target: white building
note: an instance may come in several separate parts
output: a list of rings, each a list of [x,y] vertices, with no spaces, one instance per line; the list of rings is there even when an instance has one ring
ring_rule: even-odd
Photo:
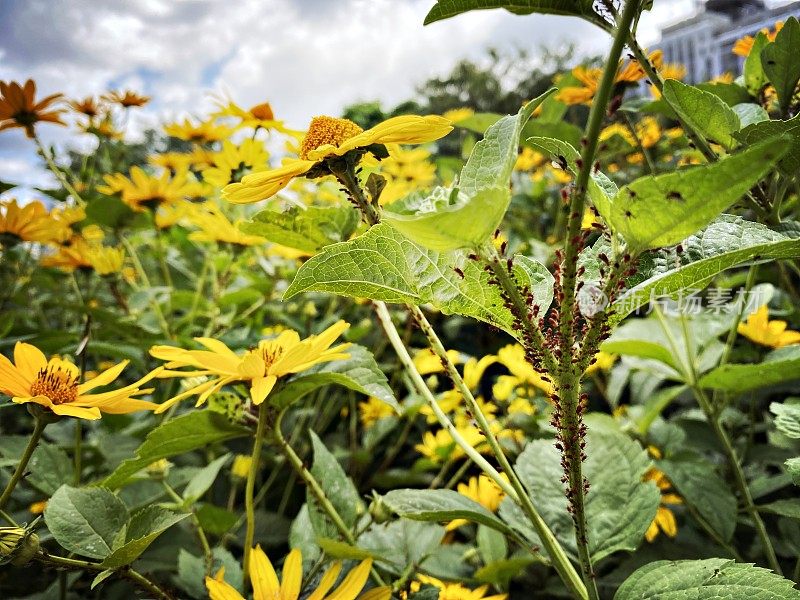
[[[763,28],[772,29],[776,21],[784,21],[791,16],[800,17],[800,2],[794,2],[775,8],[767,8],[761,0],[745,0],[741,1],[727,0],[696,0],[696,8],[693,16],[663,28],[660,43],[655,46],[663,50],[665,62],[679,62],[687,67],[686,80],[691,83],[706,81],[725,72],[739,73],[744,59],[731,53],[736,40],[747,35],[754,35]]]

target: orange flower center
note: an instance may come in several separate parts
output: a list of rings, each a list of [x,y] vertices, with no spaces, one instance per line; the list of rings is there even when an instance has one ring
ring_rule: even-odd
[[[309,152],[318,148],[321,146],[329,144],[337,147],[343,142],[363,132],[363,129],[355,123],[347,119],[343,119],[324,116],[319,116],[313,118],[306,134],[302,141],[300,151],[300,159],[307,160]]]
[[[251,108],[249,112],[257,119],[270,121],[274,120],[274,115],[271,107],[269,103],[261,103],[263,104],[256,105]]]
[[[78,391],[77,389],[78,385],[77,379],[67,372],[58,367],[58,368],[47,367],[40,370],[36,379],[31,386],[31,394],[34,396],[46,396],[55,404],[71,403],[77,399]]]
[[[265,364],[265,371],[269,369],[272,365],[280,359],[284,352],[283,348],[278,347],[273,349],[265,348],[262,351],[262,358]]]

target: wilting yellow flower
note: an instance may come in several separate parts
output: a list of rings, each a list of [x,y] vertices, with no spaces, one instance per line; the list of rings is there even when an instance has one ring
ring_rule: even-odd
[[[244,246],[260,245],[268,242],[265,238],[244,233],[237,228],[225,215],[220,208],[212,200],[200,205],[193,205],[192,210],[185,212],[186,219],[201,230],[192,232],[188,237],[194,241],[209,242],[222,242]]]
[[[319,334],[301,340],[297,331],[287,329],[273,339],[260,341],[256,348],[246,351],[241,357],[229,349],[223,342],[210,338],[194,338],[208,350],[186,350],[172,346],[153,346],[149,354],[160,360],[167,361],[166,370],[159,374],[160,378],[207,376],[206,380],[193,386],[161,404],[155,412],[161,413],[177,402],[192,395],[198,395],[197,405],[204,403],[209,397],[231,382],[249,382],[252,403],[259,405],[266,399],[279,378],[306,370],[317,364],[349,358],[349,354],[344,352],[351,344],[346,343],[331,347],[334,342],[349,326],[345,321],[339,321]],[[191,367],[197,370],[181,371],[176,369]]]
[[[300,597],[302,582],[302,555],[299,549],[292,550],[284,561],[280,581],[271,562],[258,544],[250,555],[249,568],[254,600],[296,600]],[[335,562],[323,575],[316,589],[304,598],[308,600],[357,600],[390,600],[392,590],[388,587],[376,588],[359,595],[367,581],[372,564],[372,559],[365,559],[350,571],[337,588],[329,594],[340,575],[342,566],[341,562]],[[224,582],[224,567],[213,578],[206,576],[205,581],[211,600],[245,600],[236,589]]]
[[[69,224],[57,218],[57,213],[49,213],[41,201],[33,201],[23,206],[19,206],[16,198],[8,200],[0,200],[0,236],[5,235],[13,236],[19,240],[44,243],[65,241],[70,235]]]
[[[29,563],[39,550],[39,538],[32,528],[26,529],[18,527],[0,527],[0,564],[4,564],[8,562],[15,566],[22,567]]]
[[[800,332],[787,329],[787,322],[780,320],[769,321],[768,317],[769,311],[766,303],[747,318],[746,323],[739,323],[738,332],[750,340],[758,344],[774,348],[778,348],[793,344],[800,343]]]
[[[63,96],[59,93],[53,94],[44,98],[38,102],[35,101],[36,86],[34,80],[28,79],[23,86],[14,81],[8,82],[0,81],[0,131],[16,127],[23,128],[29,138],[34,138],[34,125],[39,122],[48,122],[61,125],[66,125],[60,118],[61,110],[54,110],[46,111],[54,102]]]
[[[417,581],[412,582],[410,588],[412,592],[419,591],[422,584],[427,584],[439,588],[439,600],[506,600],[509,594],[500,594],[489,596],[485,596],[490,587],[486,584],[475,589],[468,588],[459,583],[452,583],[443,581],[433,577],[420,574],[417,577]]]
[[[541,374],[527,361],[524,348],[518,344],[510,344],[500,349],[497,355],[500,363],[510,370],[511,375],[500,375],[493,389],[493,393],[496,398],[504,400],[509,398],[517,387],[531,386],[536,387],[548,395],[552,394],[554,390],[553,384],[544,380]]]
[[[72,239],[68,245],[60,246],[55,253],[45,256],[41,260],[42,266],[60,268],[68,272],[77,269],[92,269],[99,275],[108,275],[120,272],[122,268],[125,254],[122,248],[106,246],[96,243],[92,243],[81,237],[77,236]]]
[[[220,188],[239,181],[246,175],[266,170],[268,166],[268,154],[260,140],[246,139],[238,146],[227,140],[223,143],[222,151],[211,154],[212,165],[201,172],[204,180],[208,183]]]
[[[199,122],[195,124],[187,118],[180,122],[168,124],[163,127],[164,132],[168,135],[182,140],[200,144],[213,142],[226,139],[231,135],[232,130],[225,126],[216,124],[212,121]]]
[[[360,402],[358,406],[360,418],[362,425],[366,428],[370,427],[379,420],[386,417],[393,416],[395,413],[391,406],[377,398],[370,397],[365,401]]]
[[[240,203],[256,202],[270,197],[288,185],[293,178],[303,176],[329,158],[342,156],[351,151],[369,151],[370,146],[384,144],[416,144],[429,142],[441,138],[452,130],[450,122],[436,115],[422,116],[405,115],[391,118],[365,131],[350,120],[323,116],[314,117],[301,143],[298,159],[287,159],[281,167],[244,177],[241,182],[228,185],[223,191],[224,197],[231,202]],[[314,176],[320,176],[319,169],[315,169]]]
[[[149,464],[145,469],[145,473],[152,479],[158,481],[164,480],[173,465],[170,461],[165,458],[163,458]]]
[[[125,108],[134,107],[140,107],[148,103],[151,97],[141,95],[135,92],[126,89],[124,92],[118,91],[111,91],[104,95],[103,98],[110,102],[118,104]]]
[[[129,362],[126,360],[94,377],[79,384],[80,371],[77,366],[54,356],[49,361],[39,349],[27,343],[17,342],[14,349],[14,362],[0,354],[0,391],[10,396],[15,403],[36,403],[59,415],[90,419],[99,419],[102,413],[121,414],[144,410],[151,410],[157,407],[155,403],[133,398],[151,391],[151,389],[139,389],[141,385],[160,374],[161,369],[157,369],[134,383],[116,390],[98,393],[88,393],[96,388],[110,384],[118,378]]]
[[[470,108],[466,107],[457,108],[448,110],[443,113],[442,117],[455,124],[468,118],[474,115],[474,110]]]
[[[101,193],[110,195],[120,193],[122,201],[135,211],[142,211],[146,208],[154,209],[161,204],[173,203],[188,197],[195,197],[201,192],[201,188],[197,182],[190,181],[185,171],[179,172],[172,176],[166,171],[158,177],[149,174],[139,167],[135,166],[130,169],[130,178],[119,173],[104,176],[106,186],[98,186],[97,190]]]
[[[242,479],[246,479],[248,476],[252,462],[252,455],[247,455],[237,454],[234,458],[231,469],[231,473],[234,478]]]
[[[73,100],[68,103],[71,109],[77,113],[93,118],[98,117],[101,113],[101,109],[97,102],[96,97],[90,96],[80,100]]]
[[[749,56],[755,41],[754,36],[746,35],[735,42],[732,49],[732,53],[745,58]],[[782,29],[784,24],[783,21],[777,21],[772,31],[766,28],[762,28],[761,32],[765,34],[769,42],[774,41],[778,33]]]
[[[677,522],[673,513],[668,507],[668,505],[682,504],[683,502],[680,496],[671,492],[671,485],[663,472],[653,467],[647,471],[644,477],[644,481],[653,481],[657,486],[661,493],[661,500],[655,517],[645,534],[647,541],[651,542],[662,532],[668,536],[674,538],[677,534]],[[656,451],[657,456],[661,454]]]

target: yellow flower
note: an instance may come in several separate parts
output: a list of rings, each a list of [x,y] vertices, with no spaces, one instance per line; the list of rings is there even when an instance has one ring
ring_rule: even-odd
[[[106,186],[98,186],[97,190],[101,193],[109,195],[120,193],[123,202],[135,211],[141,212],[147,208],[153,209],[162,204],[173,203],[188,197],[195,197],[200,193],[201,189],[198,183],[188,180],[186,171],[181,171],[171,177],[167,170],[159,177],[148,174],[138,166],[133,166],[130,171],[130,179],[119,173],[104,176]]]
[[[50,95],[36,103],[35,99],[36,87],[34,80],[28,79],[23,86],[14,81],[8,82],[0,81],[0,131],[16,127],[23,128],[30,139],[34,137],[34,125],[39,122],[48,122],[61,125],[66,125],[60,118],[61,110],[54,110],[46,111],[54,102],[63,96],[59,93]]]
[[[213,142],[227,139],[232,133],[231,129],[225,126],[215,124],[213,121],[200,122],[196,124],[187,118],[180,122],[168,124],[163,127],[164,132],[168,135],[182,140],[200,144]]]
[[[227,140],[223,143],[222,151],[211,154],[212,165],[201,172],[203,179],[210,184],[220,188],[239,181],[246,175],[266,170],[268,166],[268,155],[261,140],[246,139],[238,146]]]
[[[436,464],[448,459],[454,460],[465,456],[463,449],[457,445],[448,431],[444,429],[438,429],[435,434],[430,431],[424,432],[421,444],[415,445],[415,449]],[[479,429],[475,426],[467,425],[463,423],[456,423],[456,430],[472,448],[478,448],[485,443],[485,438]]]
[[[258,544],[250,555],[249,568],[254,600],[296,600],[300,597],[302,582],[302,555],[299,549],[292,550],[284,561],[283,568],[280,581],[271,562]],[[323,575],[316,589],[304,598],[310,600],[360,600],[390,600],[392,590],[388,587],[376,588],[359,595],[367,581],[372,564],[372,559],[365,559],[350,571],[336,589],[329,594],[339,576],[342,566],[341,562],[335,562]],[[211,600],[245,600],[236,589],[224,582],[224,567],[213,578],[206,576],[205,581]]]
[[[122,271],[125,253],[122,248],[111,247],[96,243],[92,243],[79,236],[75,236],[68,245],[60,246],[56,252],[41,259],[41,265],[47,267],[56,267],[68,272],[78,269],[92,269],[99,275],[108,275]]]
[[[560,101],[570,105],[579,104],[590,104],[598,88],[604,69],[579,66],[572,69],[572,75],[583,85],[562,88],[555,97]],[[646,75],[637,61],[631,60],[627,64],[620,60],[615,77],[615,83],[623,85],[632,84],[641,80]],[[656,63],[660,63],[658,50],[649,56],[650,60]]]
[[[73,364],[53,356],[49,361],[39,349],[27,343],[17,342],[14,349],[14,362],[0,354],[0,391],[10,396],[15,403],[36,403],[59,415],[90,419],[99,419],[102,412],[113,414],[123,414],[143,410],[151,410],[157,407],[155,403],[133,398],[138,395],[149,393],[151,389],[139,389],[142,384],[160,374],[161,369],[157,369],[134,383],[116,390],[97,393],[88,393],[96,388],[110,384],[118,378],[129,362],[126,360],[86,381],[79,384],[80,370]]]
[[[265,129],[274,129],[286,133],[299,133],[285,128],[283,121],[276,120],[271,105],[267,102],[261,103],[253,106],[249,109],[245,109],[236,104],[231,99],[226,102],[218,101],[217,103],[219,110],[211,115],[213,117],[232,117],[240,119],[238,128],[250,127],[256,129],[260,128]]]
[[[192,166],[192,156],[190,153],[174,152],[165,152],[148,156],[147,161],[149,164],[167,169],[173,172],[184,171],[188,171]]]
[[[687,69],[682,63],[667,63],[660,67],[658,71],[663,79],[666,80],[670,79],[681,80],[687,75]],[[655,85],[651,85],[650,88],[652,96],[657,99],[661,97],[661,93]]]
[[[160,405],[156,412],[161,413],[177,402],[192,395],[199,395],[196,406],[200,405],[224,386],[233,382],[249,382],[252,403],[259,405],[266,399],[279,378],[306,370],[317,364],[349,358],[348,354],[344,352],[351,344],[347,343],[331,347],[334,342],[349,326],[345,321],[339,321],[320,334],[301,340],[297,332],[289,329],[283,331],[274,339],[262,340],[257,347],[239,356],[222,342],[211,338],[194,338],[207,350],[186,350],[172,346],[153,346],[149,354],[160,360],[167,361],[166,370],[159,374],[160,378],[207,376],[206,380],[191,387]],[[196,370],[184,371],[176,370],[190,366]]]
[[[523,146],[521,151],[518,156],[515,164],[514,169],[520,171],[531,171],[543,165],[548,162],[547,157],[543,154],[534,150],[528,146]]]
[[[674,538],[677,534],[677,522],[673,513],[666,505],[682,504],[682,499],[678,495],[671,492],[671,485],[663,472],[653,467],[647,471],[644,477],[644,481],[653,481],[661,492],[661,500],[655,517],[645,534],[647,541],[652,542],[662,532],[668,536]],[[657,449],[651,449],[656,451],[656,457],[661,456]]]
[[[389,405],[377,398],[370,397],[365,401],[360,402],[358,407],[362,425],[366,428],[370,427],[380,419],[395,415],[394,410]]]
[[[140,95],[135,92],[126,89],[124,92],[116,91],[112,91],[104,95],[103,98],[107,101],[119,104],[124,108],[135,107],[140,107],[148,103],[151,97]]]
[[[617,355],[607,353],[602,351],[595,354],[594,361],[586,370],[586,374],[590,374],[599,370],[602,371],[609,371],[617,359]]]
[[[474,110],[470,108],[466,107],[457,108],[448,110],[443,113],[442,117],[455,124],[468,118],[474,115]]]
[[[735,42],[732,49],[732,53],[745,58],[749,56],[755,41],[754,36],[746,35]],[[765,34],[769,42],[774,41],[778,33],[782,28],[784,24],[782,21],[777,21],[772,31],[766,28],[762,28],[761,32]]]
[[[436,178],[436,167],[430,160],[431,155],[429,151],[423,148],[403,149],[398,146],[392,149],[389,157],[380,161],[380,172],[386,179],[386,185],[381,194],[380,199],[380,204],[387,204],[403,197],[416,190],[430,187]]]
[[[437,355],[429,348],[425,348],[414,354],[413,361],[414,365],[420,375],[424,376],[429,374],[443,372],[445,369]],[[460,353],[454,350],[448,350],[447,355],[450,361],[454,364],[462,362]]]
[[[793,344],[800,343],[800,332],[791,330],[787,330],[787,322],[779,320],[768,321],[768,306],[765,304],[747,318],[746,323],[740,323],[738,326],[739,333],[755,343],[774,348],[778,348]]]
[[[98,105],[97,101],[92,95],[81,100],[77,100],[69,101],[68,104],[72,110],[77,113],[82,114],[91,118],[98,117],[101,112],[100,106]]]
[[[526,359],[524,347],[517,344],[510,344],[500,349],[497,355],[500,363],[504,365],[512,374],[499,376],[493,390],[495,397],[502,400],[508,399],[516,387],[531,386],[538,388],[548,395],[552,394],[554,390],[552,383],[545,381],[540,373],[535,370]]]
[[[201,205],[192,205],[192,209],[185,213],[186,219],[192,224],[200,228],[200,231],[192,232],[188,237],[194,241],[207,242],[222,242],[244,246],[260,245],[266,243],[266,239],[261,237],[244,233],[237,228],[214,202],[209,201]]]
[[[234,458],[232,465],[231,473],[234,478],[242,479],[246,479],[248,476],[252,462],[252,456],[248,455],[237,454]]]
[[[31,514],[38,515],[43,514],[44,511],[47,505],[47,500],[42,500],[32,503],[29,507],[29,511]]]
[[[486,584],[475,589],[468,588],[458,583],[445,582],[430,576],[420,575],[417,576],[417,581],[411,583],[411,590],[415,592],[421,588],[421,584],[427,584],[439,588],[439,600],[506,600],[509,594],[499,594],[491,596],[485,596],[490,587]]]
[[[725,72],[711,79],[708,83],[724,83],[729,84],[734,82],[735,76],[730,72]]]
[[[598,215],[592,207],[587,207],[584,212],[581,223],[581,229],[586,230],[591,229],[595,224],[599,224]]]
[[[119,140],[123,138],[124,133],[116,128],[110,118],[107,118],[100,121],[93,121],[91,120],[83,126],[83,130],[88,133],[114,140]]]
[[[223,196],[233,203],[250,203],[269,198],[288,185],[291,180],[305,175],[318,166],[326,170],[314,169],[314,177],[331,172],[324,164],[325,159],[339,157],[351,151],[368,152],[370,146],[384,144],[416,144],[429,142],[441,138],[452,130],[450,122],[440,116],[430,115],[426,117],[408,115],[391,118],[365,131],[352,121],[325,116],[314,117],[300,145],[299,159],[286,159],[281,167],[244,177],[241,182],[228,185],[223,191]]]
[[[49,213],[41,201],[33,201],[23,206],[19,206],[16,199],[0,200],[0,236],[8,235],[23,241],[46,243],[63,241],[70,236],[69,224],[56,218],[57,213],[53,212]]]
[[[506,495],[499,486],[490,478],[483,473],[477,477],[471,477],[467,483],[459,483],[456,490],[462,495],[478,503],[491,512],[497,512],[500,504]],[[468,523],[468,520],[462,519],[457,519],[447,524],[446,530],[451,531]],[[500,476],[507,481],[509,480],[503,472]]]

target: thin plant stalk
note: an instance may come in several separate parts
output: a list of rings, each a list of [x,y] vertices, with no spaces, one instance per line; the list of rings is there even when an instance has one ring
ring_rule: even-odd
[[[34,417],[34,429],[29,439],[25,449],[13,474],[0,497],[0,510],[4,509],[11,496],[12,493],[24,474],[31,457],[39,442],[47,423],[43,418],[38,417]]]
[[[251,461],[246,482],[245,490],[246,533],[245,537],[243,567],[244,581],[249,581],[249,563],[255,535],[255,508],[254,497],[255,483],[259,468],[260,459],[267,427],[268,411],[266,407],[259,407],[258,414],[258,422],[252,449]]]

